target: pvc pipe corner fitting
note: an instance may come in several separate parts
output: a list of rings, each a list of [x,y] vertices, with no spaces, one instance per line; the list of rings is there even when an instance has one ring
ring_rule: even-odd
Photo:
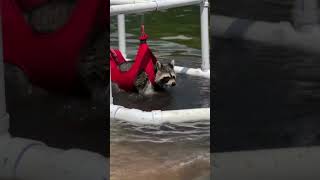
[[[116,115],[119,109],[123,108],[123,107],[118,105],[110,104],[110,117],[111,119],[115,119],[116,117]]]
[[[7,140],[2,139],[0,143],[0,167],[1,165],[0,172],[0,177],[3,178],[13,179],[16,178],[16,172],[20,162],[24,155],[26,151],[28,151],[31,147],[36,146],[44,145],[44,144],[38,141],[24,139],[18,138],[12,138],[8,137]]]
[[[8,137],[0,140],[0,178],[9,179],[39,180],[62,180],[66,179],[71,180],[107,180],[107,165],[106,158],[100,154],[82,150],[74,149],[65,151],[60,149],[48,147],[44,143],[26,139]]]
[[[209,1],[205,0],[203,0],[203,7],[209,7],[210,5]]]

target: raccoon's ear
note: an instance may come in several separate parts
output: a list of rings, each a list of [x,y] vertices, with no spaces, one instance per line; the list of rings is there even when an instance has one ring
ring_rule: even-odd
[[[162,65],[158,60],[156,63],[156,66],[159,70],[162,66]]]
[[[175,60],[173,58],[170,63],[173,67],[175,63]]]

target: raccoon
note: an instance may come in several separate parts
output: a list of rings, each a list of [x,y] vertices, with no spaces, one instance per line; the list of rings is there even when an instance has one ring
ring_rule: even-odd
[[[147,74],[143,71],[138,74],[134,84],[136,90],[139,94],[147,96],[152,95],[156,93],[156,91],[160,91],[164,89],[166,87],[172,87],[176,85],[176,74],[174,70],[174,61],[173,59],[170,63],[166,64],[162,63],[159,61],[157,61],[154,68],[155,70],[155,85],[151,85],[153,84],[149,81]],[[122,71],[126,71],[129,70],[134,63],[134,61],[129,61],[119,65],[119,69]]]

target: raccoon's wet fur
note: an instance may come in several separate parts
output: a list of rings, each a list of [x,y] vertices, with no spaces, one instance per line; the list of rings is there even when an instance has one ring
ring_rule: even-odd
[[[147,74],[143,71],[138,74],[134,84],[137,92],[142,95],[151,95],[155,93],[157,91],[161,90],[166,87],[172,87],[176,85],[176,75],[174,71],[174,61],[173,59],[170,63],[164,64],[159,61],[158,60],[154,67],[155,71],[155,85],[153,86],[149,80]],[[119,65],[119,69],[122,71],[128,71],[134,63],[134,61],[128,61]]]

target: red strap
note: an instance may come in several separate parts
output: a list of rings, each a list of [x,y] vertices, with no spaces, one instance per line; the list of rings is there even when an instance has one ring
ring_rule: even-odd
[[[140,31],[141,35],[145,34],[144,25],[141,25]]]
[[[144,29],[144,25],[141,25],[141,35],[139,39],[140,39],[141,43],[140,43],[138,51],[136,55],[134,63],[130,69],[128,71],[124,72],[119,69],[118,66],[120,63],[116,61],[120,60],[121,62],[125,61],[120,51],[118,50],[110,49],[110,58],[111,76],[111,80],[116,83],[117,83],[119,87],[125,90],[130,91],[134,89],[134,83],[139,72],[144,71],[145,71],[148,77],[150,82],[154,85],[155,83],[155,79],[154,64],[155,66],[157,60],[150,50],[148,45],[146,42],[147,38],[148,40],[148,36],[145,32]]]
[[[141,25],[140,32],[141,30],[141,34],[139,39],[141,40],[139,41],[146,41],[148,39],[148,35],[146,34],[144,29],[144,25]]]
[[[116,62],[112,60],[113,58],[110,60],[111,72],[111,80],[119,85],[119,87],[125,90],[130,91],[134,89],[134,83],[137,76],[139,72],[144,71],[147,73],[149,79],[152,84],[155,84],[155,79],[154,64],[156,63],[156,59],[154,56],[146,43],[142,43],[144,44],[140,44],[134,63],[130,69],[128,71],[124,72],[120,71],[118,67]],[[115,51],[120,53],[120,51],[115,50]],[[119,57],[122,54],[118,54]]]
[[[113,60],[115,60],[118,64],[119,62],[116,52],[115,53],[114,49],[110,48],[110,53],[113,58]]]
[[[121,52],[117,49],[111,49],[110,47],[110,54],[112,58],[112,59],[115,63],[119,65],[120,64],[126,61],[126,60],[123,56]]]

